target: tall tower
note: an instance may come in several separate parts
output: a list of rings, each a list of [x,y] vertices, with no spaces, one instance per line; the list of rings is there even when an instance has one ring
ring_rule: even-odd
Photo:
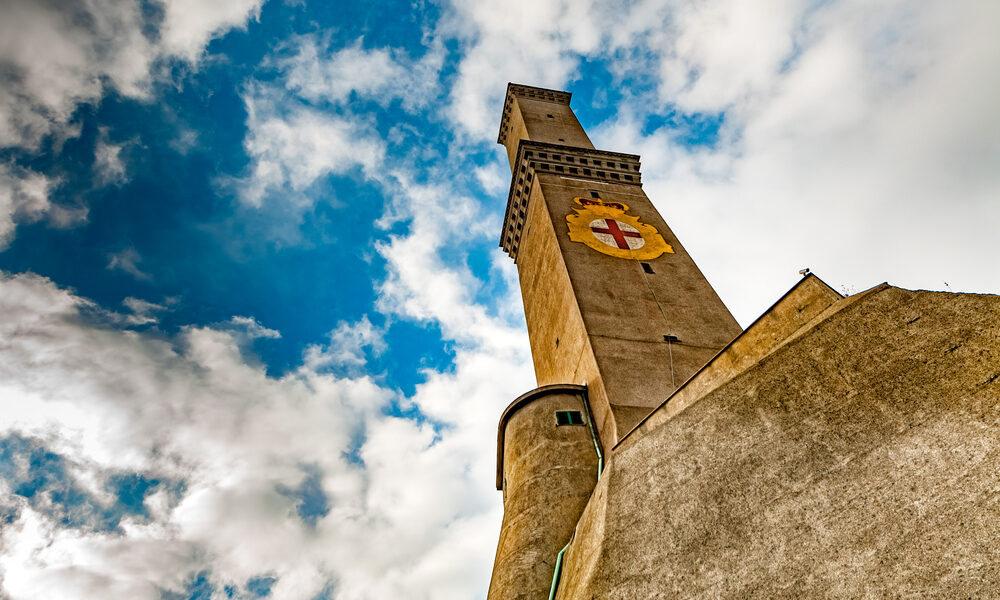
[[[603,460],[617,441],[742,331],[737,323],[642,190],[639,156],[596,150],[571,109],[569,92],[508,84],[498,141],[507,148],[512,178],[500,244],[517,265],[538,388],[520,397],[505,410],[499,426],[497,487],[504,493],[504,517],[488,600],[546,597],[559,551],[568,542],[594,488]]]
[[[500,245],[517,263],[532,353],[538,384],[586,383],[601,439],[609,448],[740,332],[741,328],[642,190],[639,156],[595,150],[569,105],[570,93],[509,84],[497,142],[506,146],[513,174]]]

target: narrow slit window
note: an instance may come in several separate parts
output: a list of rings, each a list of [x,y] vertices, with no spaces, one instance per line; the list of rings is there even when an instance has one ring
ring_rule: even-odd
[[[556,416],[557,426],[582,425],[584,424],[581,412],[579,411],[556,411]]]

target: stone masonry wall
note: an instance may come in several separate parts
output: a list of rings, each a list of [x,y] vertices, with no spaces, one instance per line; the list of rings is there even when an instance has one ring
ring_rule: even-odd
[[[729,598],[984,598],[1000,594],[1000,296],[907,291],[886,286],[853,303],[662,424],[635,432],[616,449],[584,512],[569,550],[558,594],[558,599]]]

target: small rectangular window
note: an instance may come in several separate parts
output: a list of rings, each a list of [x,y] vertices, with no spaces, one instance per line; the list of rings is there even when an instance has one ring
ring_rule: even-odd
[[[643,269],[645,273],[651,274],[655,273],[652,267],[649,263],[643,262],[641,262],[642,269]]]
[[[600,197],[599,193],[596,191],[590,191],[591,197],[599,199]]]
[[[557,411],[556,416],[557,426],[576,425],[584,425],[582,415],[580,411]]]

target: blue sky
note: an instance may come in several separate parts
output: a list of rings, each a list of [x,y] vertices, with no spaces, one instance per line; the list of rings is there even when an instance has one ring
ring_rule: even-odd
[[[505,85],[511,81],[572,91],[574,108],[598,148],[642,155],[644,188],[741,323],[747,324],[794,283],[806,265],[844,293],[886,281],[906,287],[996,293],[1000,280],[994,257],[1000,210],[1000,45],[992,30],[999,9],[991,2],[745,0],[601,2],[339,2],[226,0],[214,3],[101,0],[88,4],[11,0],[0,7],[0,364],[0,596],[15,598],[484,598],[502,509],[492,483],[496,421],[505,404],[534,385],[515,267],[496,246],[508,187],[506,157],[495,141]]]

